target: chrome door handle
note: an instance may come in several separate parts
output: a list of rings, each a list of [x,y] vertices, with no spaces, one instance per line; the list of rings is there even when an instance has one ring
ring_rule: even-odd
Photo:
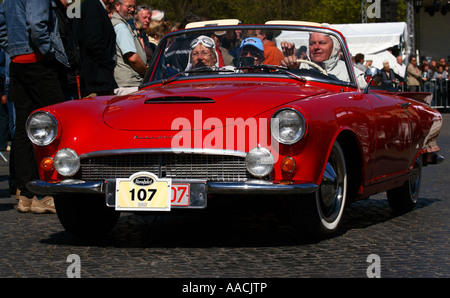
[[[411,104],[412,103],[409,102],[401,104],[401,107],[404,109],[408,109]]]

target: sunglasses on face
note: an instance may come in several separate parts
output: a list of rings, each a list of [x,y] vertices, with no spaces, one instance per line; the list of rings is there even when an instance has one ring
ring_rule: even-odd
[[[136,6],[134,5],[130,5],[122,3],[118,3],[123,6],[125,6],[129,11],[130,9],[135,10],[136,8]]]
[[[250,56],[256,58],[254,59],[259,59],[260,53],[256,51],[248,50],[244,50],[241,52],[241,56],[245,56],[243,57]]]

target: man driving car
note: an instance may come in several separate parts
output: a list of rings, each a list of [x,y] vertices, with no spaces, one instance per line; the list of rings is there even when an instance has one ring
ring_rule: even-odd
[[[294,43],[283,41],[281,44],[282,50],[285,57],[282,61],[282,65],[292,68],[298,68],[315,69],[314,64],[324,69],[329,76],[333,76],[342,81],[349,81],[349,77],[345,63],[339,59],[340,51],[340,45],[337,39],[331,35],[315,32],[310,34],[309,39],[309,43],[307,52],[307,56],[312,63],[313,61],[313,67],[309,64],[300,62],[296,55],[296,49]]]

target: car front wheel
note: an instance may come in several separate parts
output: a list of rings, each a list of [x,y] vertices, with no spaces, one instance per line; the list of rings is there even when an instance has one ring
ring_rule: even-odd
[[[344,154],[342,149],[338,142],[335,142],[327,162],[325,171],[319,188],[315,193],[304,198],[291,198],[292,205],[290,209],[292,222],[295,228],[297,228],[301,233],[309,238],[322,239],[334,235],[339,228],[341,223],[347,196],[347,168]]]
[[[56,212],[61,223],[67,232],[79,237],[90,237],[99,236],[105,234],[113,228],[117,222],[120,215],[114,208],[107,207],[103,196],[92,196],[65,194],[67,195],[54,196]]]

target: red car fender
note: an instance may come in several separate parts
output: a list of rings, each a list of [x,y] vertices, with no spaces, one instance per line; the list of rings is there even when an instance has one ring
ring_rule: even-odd
[[[359,92],[344,95],[338,94],[317,96],[303,101],[299,101],[289,106],[301,112],[307,123],[307,132],[303,139],[293,145],[280,145],[280,160],[286,156],[290,156],[294,158],[297,164],[296,173],[292,180],[303,182],[309,182],[320,184],[326,166],[327,160],[332,148],[334,142],[344,135],[352,141],[351,144],[341,144],[345,147],[350,145],[351,153],[355,152],[360,156],[355,156],[361,166],[361,175],[364,181],[370,175],[371,171],[372,155],[375,144],[374,138],[372,137],[374,128],[372,111],[366,100]],[[275,179],[281,179],[286,177],[278,175]],[[352,100],[352,108],[348,104],[348,100]],[[279,169],[279,165],[275,165],[275,170]],[[363,125],[355,125],[356,121]]]

